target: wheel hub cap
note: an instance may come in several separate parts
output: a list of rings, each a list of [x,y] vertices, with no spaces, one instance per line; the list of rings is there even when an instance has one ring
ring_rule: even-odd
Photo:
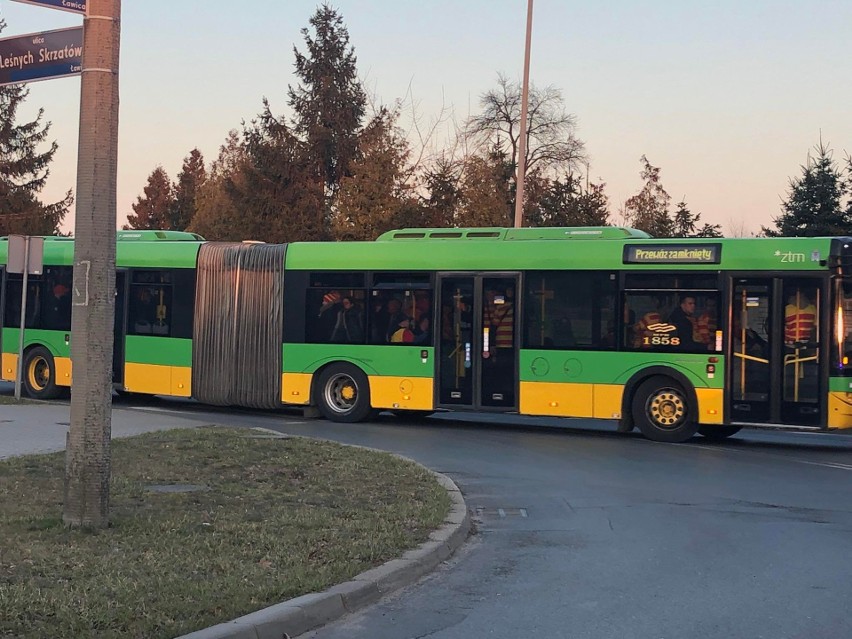
[[[676,428],[683,420],[686,413],[686,408],[683,399],[679,394],[670,390],[666,390],[658,393],[652,397],[649,403],[649,414],[652,420],[659,426],[663,428]]]

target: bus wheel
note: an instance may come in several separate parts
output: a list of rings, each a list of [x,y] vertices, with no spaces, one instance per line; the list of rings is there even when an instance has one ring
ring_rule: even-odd
[[[27,393],[30,397],[38,399],[52,399],[58,397],[61,393],[61,388],[56,385],[56,371],[54,359],[50,352],[45,347],[36,347],[26,353],[23,365],[23,382]]]
[[[644,436],[654,441],[665,442],[682,442],[688,440],[696,433],[698,426],[692,416],[687,396],[679,384],[666,376],[656,376],[647,380],[640,385],[633,398],[632,409],[634,420]]]
[[[710,425],[700,425],[697,432],[710,441],[720,441],[738,433],[742,428],[738,426]]]
[[[318,379],[315,399],[319,409],[325,418],[332,421],[350,423],[362,421],[371,414],[369,384],[366,375],[358,368],[349,364],[333,364],[323,370]]]

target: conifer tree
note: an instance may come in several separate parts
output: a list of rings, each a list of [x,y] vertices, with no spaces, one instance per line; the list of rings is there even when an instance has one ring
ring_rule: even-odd
[[[174,207],[174,199],[171,183],[167,174],[161,166],[157,166],[148,177],[147,185],[143,188],[143,195],[137,196],[137,202],[132,205],[134,213],[127,216],[128,222],[123,228],[136,230],[147,229],[171,230],[172,211]]]
[[[829,148],[821,142],[815,147],[816,157],[808,156],[806,164],[801,167],[803,175],[796,179],[790,179],[790,190],[787,198],[782,204],[783,213],[774,220],[775,228],[762,227],[765,235],[772,236],[832,236],[852,234],[852,211],[849,206],[844,207],[843,200],[846,184],[842,173],[833,159],[833,154]]]
[[[323,184],[313,172],[313,156],[285,122],[272,114],[268,101],[264,99],[264,111],[243,130],[244,161],[225,181],[226,191],[240,213],[240,222],[243,238],[273,242],[289,242],[329,239],[329,232],[325,213]]]
[[[582,176],[566,175],[564,181],[559,179],[548,180],[534,174],[528,177],[528,204],[525,219],[530,226],[604,226],[609,224],[608,198],[605,193],[605,183],[590,183],[584,188]]]
[[[639,193],[629,198],[625,203],[625,211],[630,225],[635,228],[646,232],[655,237],[671,237],[674,231],[673,222],[669,215],[669,209],[671,197],[662,185],[660,175],[660,168],[652,166],[644,154],[640,159],[644,166],[639,176],[646,182]]]
[[[720,225],[707,223],[700,227],[698,225],[700,221],[701,213],[692,213],[685,201],[681,200],[677,205],[672,221],[673,233],[673,237],[701,237],[716,238],[723,237]]]
[[[436,160],[433,166],[425,171],[424,178],[424,183],[428,194],[425,199],[426,219],[424,226],[437,228],[450,227],[454,224],[461,199],[461,177],[462,169],[459,162],[444,154]]]
[[[220,146],[218,157],[211,165],[209,176],[199,188],[196,200],[196,210],[187,230],[197,233],[209,240],[222,241],[239,241],[246,238],[243,219],[237,206],[227,189],[228,182],[235,179],[246,159],[246,151],[241,143],[239,133],[235,130],[231,130],[224,144]]]
[[[199,150],[195,147],[184,160],[181,170],[177,177],[173,190],[174,199],[169,228],[176,230],[184,230],[188,227],[196,213],[197,207],[198,194],[207,177],[203,156]]]
[[[455,225],[461,227],[512,227],[514,210],[514,192],[513,171],[506,155],[499,148],[495,148],[485,156],[473,155],[465,161],[460,184],[460,199],[456,214]]]
[[[42,123],[44,110],[40,108],[34,120],[20,124],[16,123],[18,109],[30,94],[23,85],[0,86],[0,236],[16,233],[30,235],[50,235],[59,233],[59,226],[73,201],[70,189],[61,201],[44,205],[37,196],[45,186],[49,172],[49,166],[58,148],[57,142],[51,142],[47,150],[39,152],[38,148],[47,138],[50,128],[50,122]],[[0,33],[5,27],[5,22],[0,19]]]
[[[313,169],[331,195],[335,193],[342,178],[350,174],[349,167],[357,152],[357,135],[365,113],[366,97],[357,75],[355,49],[349,45],[349,33],[337,11],[324,3],[309,20],[314,32],[313,37],[307,28],[301,30],[308,51],[304,55],[295,47],[295,70],[300,82],[297,87],[288,87],[289,105],[295,113],[294,132],[305,144]]]
[[[387,231],[402,226],[410,226],[417,220],[419,205],[415,194],[409,165],[410,149],[404,134],[397,126],[399,113],[383,106],[359,135],[359,154],[350,164],[351,174],[341,179],[336,209],[333,215],[333,234],[339,240],[372,240]]]

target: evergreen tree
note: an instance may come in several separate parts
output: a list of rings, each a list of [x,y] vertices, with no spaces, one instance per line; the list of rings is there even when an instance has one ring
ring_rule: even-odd
[[[456,213],[455,226],[464,227],[505,227],[512,226],[514,221],[514,188],[512,168],[505,154],[498,147],[485,156],[471,156],[465,162],[460,184],[460,201]]]
[[[306,147],[286,124],[271,113],[268,101],[264,100],[264,110],[254,122],[244,127],[242,144],[246,156],[237,170],[225,179],[224,185],[226,192],[240,213],[240,226],[244,238],[274,242],[287,242],[330,239],[325,215],[323,183],[317,179],[313,170],[313,158]]]
[[[560,227],[581,226],[604,226],[609,224],[608,198],[605,193],[605,183],[590,183],[584,189],[582,176],[566,175],[564,180],[547,180],[535,174],[528,177],[528,206],[524,217],[530,226],[556,226]]]
[[[174,199],[171,182],[162,166],[157,166],[148,177],[147,184],[143,190],[143,195],[138,196],[136,202],[132,206],[134,213],[127,216],[128,222],[122,228],[138,230],[144,229],[167,230],[171,229],[172,213],[174,206]]]
[[[662,185],[660,175],[660,168],[652,166],[644,154],[640,160],[643,164],[643,168],[639,176],[646,182],[640,192],[627,200],[624,207],[628,222],[632,227],[646,232],[655,237],[671,237],[674,232],[674,225],[672,220],[669,216],[669,209],[671,197]]]
[[[846,207],[845,209],[846,219],[852,220],[852,155],[847,155],[846,160],[846,173],[845,190],[847,197]]]
[[[203,157],[200,151],[196,148],[184,159],[181,171],[178,175],[173,190],[174,199],[169,228],[176,230],[186,230],[197,211],[197,203],[199,191],[207,178]]]
[[[833,159],[833,155],[829,148],[821,142],[815,147],[816,157],[808,156],[806,164],[802,166],[802,176],[797,179],[790,179],[790,190],[787,198],[782,204],[783,213],[774,219],[775,229],[763,227],[763,233],[769,236],[835,236],[852,234],[852,213],[849,206],[844,207],[842,202],[846,185],[843,175]]]
[[[359,135],[359,154],[351,163],[351,175],[341,178],[336,210],[333,217],[333,231],[335,238],[343,240],[373,240],[380,234],[398,227],[410,225],[412,218],[417,216],[418,203],[413,190],[409,166],[410,149],[404,134],[397,126],[398,112],[383,107]],[[408,219],[402,221],[403,212]]]
[[[45,185],[49,174],[49,165],[59,147],[54,140],[44,152],[38,152],[38,148],[47,138],[51,123],[42,123],[44,111],[40,109],[35,119],[27,123],[16,124],[18,109],[30,94],[23,85],[0,86],[0,236],[12,233],[31,235],[51,235],[59,233],[59,226],[73,201],[70,189],[61,201],[46,205],[39,200],[38,195]],[[5,27],[5,22],[0,19],[0,33]]]
[[[236,180],[247,155],[236,130],[231,130],[225,142],[220,148],[218,157],[211,165],[209,177],[201,184],[197,194],[195,213],[187,229],[201,235],[209,240],[222,241],[239,241],[246,238],[242,214],[227,190],[227,182]]]
[[[301,30],[308,51],[304,55],[295,47],[295,72],[301,82],[297,88],[289,87],[289,105],[295,113],[294,132],[306,144],[307,153],[317,177],[323,181],[330,195],[335,193],[342,178],[350,174],[349,167],[356,155],[359,131],[365,111],[366,97],[357,75],[355,49],[349,46],[349,35],[340,15],[328,5],[323,4],[309,21],[316,34],[312,37],[307,28]]]
[[[435,162],[433,166],[425,171],[424,180],[427,193],[424,204],[427,212],[426,222],[424,226],[436,228],[452,227],[455,221],[461,198],[460,184],[461,180],[461,169],[459,163],[446,156],[441,156]]]
[[[697,220],[700,218],[700,214],[693,214],[688,207],[684,199],[677,204],[673,220],[673,237],[691,237],[695,233]]]
[[[701,213],[692,213],[684,200],[678,203],[673,218],[673,237],[699,237],[716,238],[723,237],[720,225],[706,223],[699,228]]]

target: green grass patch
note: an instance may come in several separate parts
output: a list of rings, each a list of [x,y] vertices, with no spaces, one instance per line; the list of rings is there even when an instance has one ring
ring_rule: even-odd
[[[64,474],[64,453],[13,458],[0,463],[0,637],[124,637],[169,638],[219,623],[305,593],[321,590],[395,557],[422,542],[443,522],[450,508],[450,498],[427,471],[387,454],[300,438],[267,438],[245,429],[203,428],[165,431],[112,442],[111,527],[97,532],[65,529],[61,517]],[[164,493],[148,490],[151,485],[193,485],[203,488],[192,492]]]
[[[22,398],[21,400],[15,400],[14,396],[10,396],[0,395],[0,405],[9,404],[26,404],[30,402]]]

